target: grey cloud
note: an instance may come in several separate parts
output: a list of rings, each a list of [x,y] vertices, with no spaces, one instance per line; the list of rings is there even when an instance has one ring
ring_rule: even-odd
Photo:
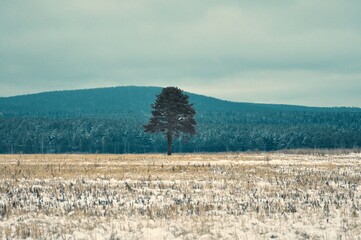
[[[239,101],[259,101],[320,105],[317,99],[310,100],[313,94],[317,95],[329,83],[331,74],[340,83],[346,79],[353,79],[346,83],[359,89],[361,62],[361,24],[359,24],[361,3],[355,0],[347,1],[331,0],[326,3],[308,0],[271,2],[267,1],[167,1],[163,0],[113,1],[38,1],[6,1],[0,9],[0,83],[3,87],[0,91],[0,95],[12,95],[31,91],[124,85],[174,85],[183,86],[193,91]],[[356,96],[346,102],[342,100],[349,96],[349,88],[340,88],[339,97],[324,97],[323,105],[360,105],[361,99]],[[247,86],[251,86],[249,95],[235,92],[232,85]],[[305,72],[309,72],[309,77],[314,79],[316,91],[309,87],[313,83],[294,85],[304,81]],[[280,90],[274,89],[275,85],[289,88]],[[218,88],[225,80],[228,87]]]

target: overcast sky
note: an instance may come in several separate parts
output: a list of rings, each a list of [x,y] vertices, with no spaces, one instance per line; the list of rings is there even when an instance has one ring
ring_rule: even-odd
[[[6,96],[54,90],[133,85],[162,86],[177,86],[187,91],[234,101],[277,103],[320,106],[361,106],[361,0],[331,0],[323,1],[305,0],[247,1],[179,0],[135,0],[93,1],[89,0],[35,1],[1,1],[0,14],[0,96]]]

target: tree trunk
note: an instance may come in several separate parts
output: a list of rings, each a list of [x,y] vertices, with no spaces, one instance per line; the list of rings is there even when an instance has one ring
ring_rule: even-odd
[[[168,131],[167,136],[167,140],[168,144],[167,149],[167,154],[169,157],[172,153],[171,154],[172,144],[172,139],[173,141],[172,137],[172,133]]]

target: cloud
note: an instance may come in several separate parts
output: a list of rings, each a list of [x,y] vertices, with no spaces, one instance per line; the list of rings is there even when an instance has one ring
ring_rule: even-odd
[[[361,74],[343,74],[318,71],[288,70],[265,70],[267,71],[247,72],[243,72],[233,76],[221,79],[221,81],[206,88],[202,88],[203,83],[193,79],[189,80],[182,86],[192,92],[196,91],[205,95],[209,95],[224,99],[236,101],[240,99],[245,102],[252,102],[288,104],[315,106],[351,106],[360,107],[359,100],[359,92],[361,92]]]
[[[317,94],[328,85],[332,79],[337,79],[339,86],[346,78],[345,86],[349,84],[357,89],[361,70],[361,33],[360,14],[361,3],[355,0],[345,1],[331,0],[326,3],[308,0],[271,2],[267,1],[169,1],[162,0],[108,1],[69,1],[53,2],[42,0],[34,1],[6,1],[0,10],[0,83],[3,87],[0,91],[1,96],[49,90],[124,85],[155,85],[164,86],[173,85],[184,86],[194,91],[239,101],[259,101],[320,105],[310,94]],[[324,98],[323,105],[340,104],[360,105],[361,99],[356,97],[345,101],[349,97],[347,88],[339,87],[344,90],[335,95]],[[218,88],[224,85],[236,85],[244,88],[248,86],[249,95],[233,93],[235,88]],[[313,79],[316,90],[308,86],[312,83],[302,84],[306,78]],[[277,94],[281,91],[287,94]]]

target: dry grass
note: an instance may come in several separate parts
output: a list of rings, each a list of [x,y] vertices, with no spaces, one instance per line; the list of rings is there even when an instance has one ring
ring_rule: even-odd
[[[356,153],[340,155],[261,154],[198,154],[176,155],[169,157],[160,154],[146,155],[0,155],[0,233],[2,238],[69,239],[141,239],[148,238],[171,239],[175,238],[184,239],[204,238],[208,239],[285,238],[332,238],[355,239],[361,235],[360,217],[361,205],[361,155]]]

